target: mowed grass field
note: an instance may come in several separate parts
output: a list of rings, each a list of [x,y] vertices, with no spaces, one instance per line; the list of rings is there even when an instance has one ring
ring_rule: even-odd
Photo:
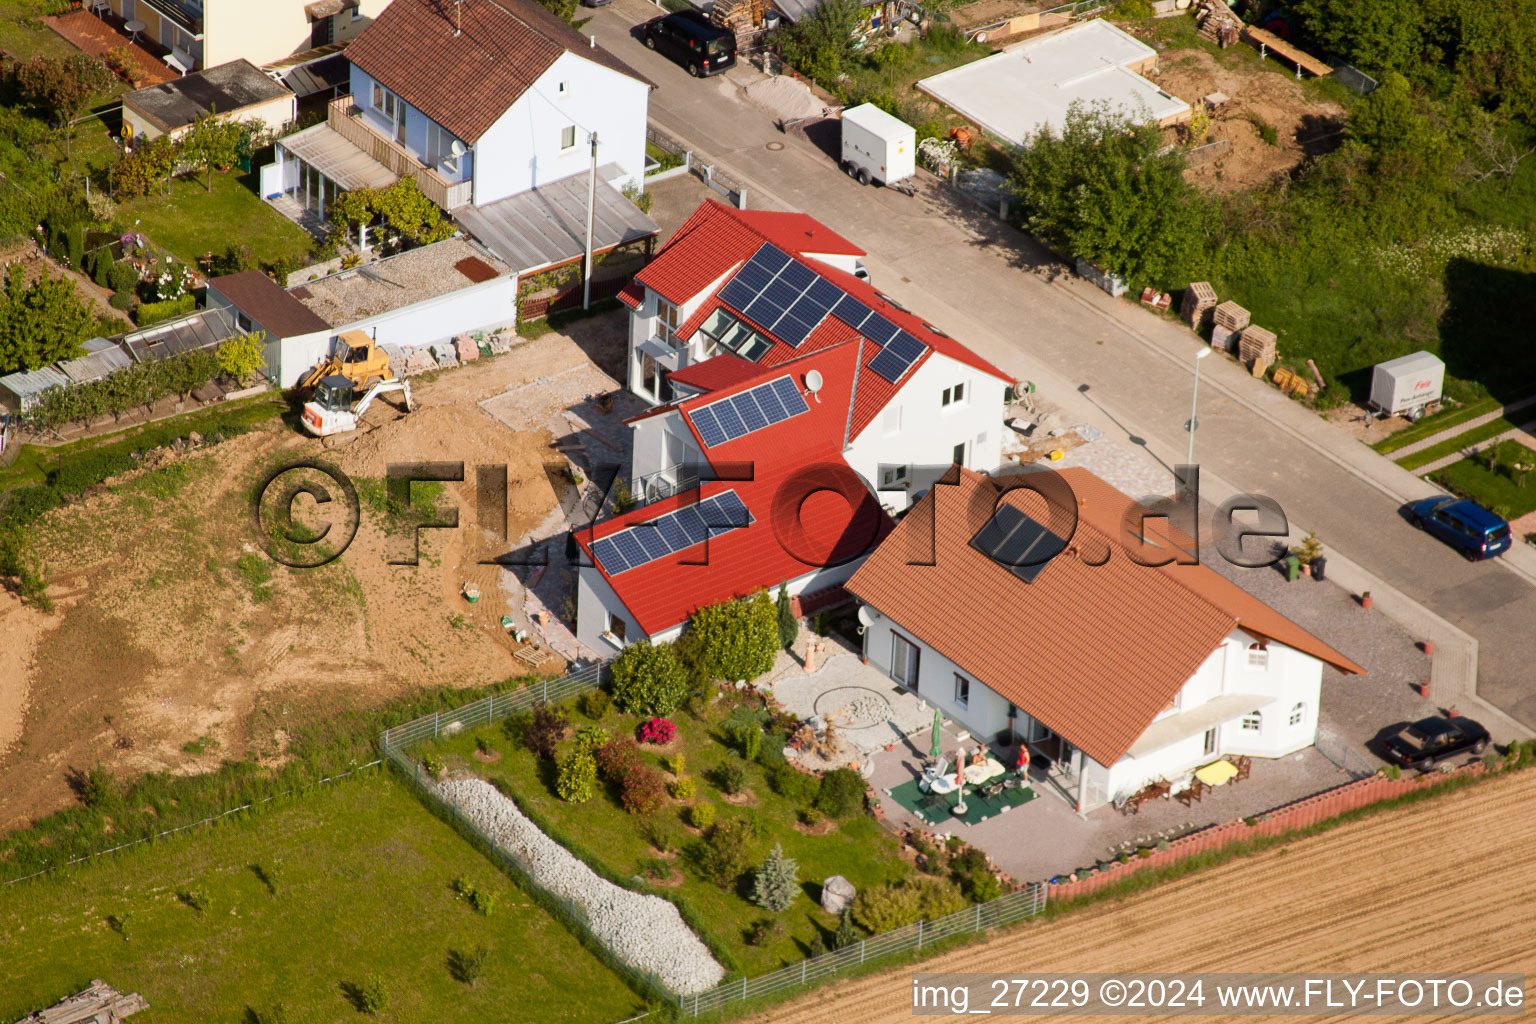
[[[1536,859],[1529,854],[1536,837],[1536,771],[1526,771],[1376,814],[1119,899],[1031,923],[986,942],[932,958],[916,968],[925,972],[1016,973],[1291,972],[1531,972],[1536,962]],[[754,1024],[895,1024],[912,1020],[912,965],[857,980],[827,984],[813,994],[750,1017]],[[1468,1019],[1434,1015],[1411,1017],[1371,1016],[1371,1022]],[[1295,1022],[1344,1019],[1336,1015],[1284,1017]],[[1147,1018],[1128,1015],[1092,1019],[1129,1022]],[[1033,1021],[1085,1018],[1036,1016]]]
[[[426,810],[399,779],[377,769],[287,800],[270,810],[105,857],[78,868],[0,890],[0,1021],[12,1021],[100,978],[124,992],[139,991],[150,1003],[135,1024],[241,1022],[283,1003],[289,1024],[366,1020],[393,1022],[575,1021],[608,1024],[644,1010],[638,996],[453,829]],[[387,1004],[375,1017],[364,1016],[349,999],[346,988],[376,977],[383,985]],[[447,966],[450,950],[470,951],[485,947],[483,974],[473,985],[454,979]],[[496,897],[490,915],[481,915],[451,889],[458,876]]]

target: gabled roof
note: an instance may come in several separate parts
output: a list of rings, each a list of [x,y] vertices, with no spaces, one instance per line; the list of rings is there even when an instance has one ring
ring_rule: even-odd
[[[673,406],[686,412],[788,375],[803,395],[805,374],[814,368],[824,378],[819,396],[806,396],[806,412],[706,451],[721,480],[613,518],[574,534],[590,558],[592,542],[732,489],[753,516],[752,525],[721,534],[702,545],[615,574],[595,559],[598,569],[648,636],[684,622],[699,607],[743,596],[864,555],[893,525],[863,482],[841,458],[842,440],[857,348],[852,345],[816,352],[778,368],[758,368],[758,375]]]
[[[669,373],[668,377],[675,384],[680,384],[706,393],[759,376],[762,368],[755,363],[731,353],[724,353]]]
[[[534,0],[467,0],[459,6],[451,0],[394,0],[346,50],[347,59],[467,144],[474,144],[567,50],[647,85],[653,84],[601,46],[593,47],[589,40]]]
[[[330,325],[307,307],[298,299],[261,272],[252,270],[210,279],[209,285],[230,301],[237,308],[274,335],[276,340],[329,330]]]
[[[1143,566],[1132,561],[1121,541],[1121,516],[1133,500],[1081,468],[1058,471],[1079,502],[1070,546],[1027,583],[971,544],[1013,476],[994,480],[958,467],[948,481],[933,487],[853,576],[846,589],[1105,766],[1118,762],[1212,652],[1236,629],[1293,647],[1349,673],[1364,669],[1204,565]],[[1012,490],[1001,499],[1043,524],[1052,524],[1051,506],[1033,491]],[[1068,534],[1072,511],[1057,507],[1055,533]]]

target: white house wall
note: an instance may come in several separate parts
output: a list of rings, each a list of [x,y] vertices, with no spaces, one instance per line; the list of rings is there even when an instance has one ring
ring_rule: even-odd
[[[517,278],[504,276],[388,312],[334,327],[333,334],[362,329],[380,343],[421,346],[447,340],[457,335],[476,330],[487,331],[515,325],[517,318]]]
[[[953,449],[963,442],[966,446],[966,467],[990,473],[1000,465],[1003,399],[1006,386],[1002,380],[935,351],[903,384],[899,391],[854,440],[844,457],[851,467],[879,490],[879,501],[899,511],[909,505],[914,494],[926,488],[952,463]],[[882,488],[881,466],[908,465],[909,486],[894,491]],[[961,404],[945,407],[940,403],[943,390],[963,383],[966,396]],[[916,470],[923,466],[932,467],[926,476]]]
[[[570,51],[562,55],[474,144],[476,171],[472,201],[480,206],[588,170],[592,167],[588,133],[595,131],[599,138],[598,165],[618,164],[625,176],[611,183],[618,188],[643,181],[649,86]],[[566,150],[561,147],[562,129],[575,125],[575,144]]]
[[[998,733],[1010,727],[1009,714],[1010,702],[884,615],[866,628],[862,636],[867,664],[890,676],[893,648],[892,635],[899,635],[920,648],[917,694],[930,705],[937,707],[945,716],[959,723],[976,737],[990,742],[996,739]],[[964,676],[970,680],[969,704],[962,709],[955,699],[955,675]],[[1021,713],[1017,726],[1021,735],[1025,733],[1029,721]]]
[[[242,57],[259,66],[311,47],[312,22],[305,9],[310,0],[204,0],[204,67],[214,67]],[[345,12],[334,21],[334,41],[343,43],[360,34],[387,6],[388,0],[359,0],[357,20],[352,20]],[[142,12],[147,5],[137,4],[136,9]]]
[[[373,87],[376,80],[355,65],[350,65],[350,88],[359,114],[371,128],[387,138],[398,141],[392,121],[387,120],[382,112],[373,106]],[[437,123],[415,107],[403,101],[405,110],[406,137],[403,145],[417,159],[426,164],[429,128]],[[473,176],[475,165],[474,150],[467,150],[451,169],[445,161],[452,158],[445,154],[444,161],[433,165],[433,170],[451,184],[463,182]]]
[[[632,484],[650,475],[680,464],[704,464],[706,460],[687,427],[680,412],[672,411],[647,417],[631,424],[632,458],[629,478]],[[674,458],[680,450],[682,459]]]

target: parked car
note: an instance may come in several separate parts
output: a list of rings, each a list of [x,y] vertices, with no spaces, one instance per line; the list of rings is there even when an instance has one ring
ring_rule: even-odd
[[[1511,546],[1511,530],[1505,520],[1472,501],[1448,496],[1419,500],[1409,506],[1410,517],[1416,527],[1427,531],[1459,550],[1471,560],[1494,558]]]
[[[1427,771],[1439,763],[1465,753],[1479,755],[1487,749],[1490,739],[1487,730],[1478,723],[1462,717],[1427,718],[1405,726],[1384,740],[1386,759],[1403,767]]]
[[[648,22],[643,33],[646,46],[668,57],[684,67],[695,77],[714,75],[731,67],[736,63],[736,39],[733,32],[714,24],[703,13],[693,10],[685,10],[663,16]]]
[[[607,5],[612,0],[580,0],[580,3],[584,6],[591,8],[595,8]]]

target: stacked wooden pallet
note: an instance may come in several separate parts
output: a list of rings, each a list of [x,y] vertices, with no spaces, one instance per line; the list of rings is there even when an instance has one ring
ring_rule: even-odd
[[[1194,330],[1200,331],[1209,319],[1209,312],[1218,304],[1214,288],[1207,282],[1192,282],[1185,291],[1180,313],[1182,319]]]
[[[1239,40],[1243,26],[1241,21],[1223,0],[1201,0],[1196,12],[1196,19],[1200,35],[1216,43],[1224,49]]]
[[[39,1011],[24,1019],[20,1024],[115,1024],[130,1015],[148,1007],[148,1003],[137,993],[123,995],[101,980],[93,980],[91,986],[84,991],[68,997],[52,1007]]]
[[[713,23],[735,33],[738,53],[752,53],[759,48],[765,32],[765,16],[772,6],[769,0],[716,0],[710,11],[710,18]]]
[[[1277,340],[1274,332],[1255,325],[1251,325],[1243,329],[1239,338],[1239,357],[1248,366],[1255,377],[1261,377],[1266,369],[1274,363],[1277,357]]]
[[[1249,326],[1252,317],[1247,309],[1230,300],[1214,307],[1211,345],[1224,351],[1232,351],[1243,330]]]

